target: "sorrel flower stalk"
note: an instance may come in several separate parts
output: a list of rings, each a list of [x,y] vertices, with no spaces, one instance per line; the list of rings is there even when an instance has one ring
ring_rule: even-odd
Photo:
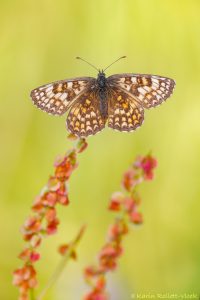
[[[117,267],[119,258],[123,252],[122,242],[124,237],[129,231],[131,223],[137,225],[142,223],[143,219],[142,215],[139,210],[141,199],[135,188],[144,181],[153,179],[153,172],[158,162],[151,155],[143,156],[138,157],[130,167],[124,174],[122,180],[122,184],[123,192],[115,192],[111,197],[108,209],[116,214],[115,220],[108,230],[106,242],[99,252],[97,264],[85,268],[84,273],[86,281],[90,287],[90,291],[84,296],[84,300],[106,300],[110,299],[108,292],[106,290],[106,274],[116,269]]]
[[[34,299],[34,289],[37,285],[37,273],[35,268],[35,264],[40,258],[39,248],[44,237],[46,237],[56,233],[59,222],[56,209],[58,205],[66,206],[69,205],[68,190],[68,186],[69,180],[73,172],[78,167],[77,158],[77,154],[85,150],[87,144],[84,139],[81,139],[76,142],[75,146],[62,157],[57,160],[54,165],[55,168],[54,175],[49,178],[47,185],[43,188],[41,193],[35,200],[32,206],[32,214],[27,219],[21,229],[22,235],[26,243],[26,245],[18,257],[22,260],[23,264],[20,268],[16,269],[13,274],[13,284],[19,288],[19,300],[28,300],[30,295],[31,299]],[[66,259],[75,257],[75,247],[81,238],[84,231],[84,227],[82,227],[77,236],[72,242],[59,248],[59,252],[65,256],[65,262]],[[62,262],[62,266],[58,271],[63,268],[64,262]],[[73,139],[73,136],[69,136],[69,139]],[[39,298],[42,299],[41,295]]]

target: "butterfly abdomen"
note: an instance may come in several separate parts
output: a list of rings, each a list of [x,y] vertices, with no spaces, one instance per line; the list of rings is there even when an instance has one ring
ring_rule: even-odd
[[[108,103],[107,99],[106,94],[103,90],[101,91],[100,89],[99,94],[99,106],[101,115],[105,120],[108,116]]]
[[[100,113],[103,119],[107,119],[108,115],[108,107],[107,90],[107,81],[104,73],[103,72],[99,72],[97,80],[97,91],[99,98],[99,105]]]

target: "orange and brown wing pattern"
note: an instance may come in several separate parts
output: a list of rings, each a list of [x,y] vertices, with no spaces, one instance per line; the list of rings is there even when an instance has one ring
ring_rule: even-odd
[[[176,82],[172,79],[155,75],[139,74],[117,74],[109,77],[108,80],[112,83],[110,84],[121,88],[129,93],[134,96],[143,107],[148,109],[156,106],[161,104],[165,100],[172,94]]]
[[[77,78],[59,81],[44,85],[35,89],[31,93],[31,97],[35,105],[42,110],[50,114],[57,115],[61,115],[66,112],[72,103],[84,90],[88,86],[92,84],[95,79],[91,77],[84,77],[82,78]]]
[[[105,124],[106,120],[102,118],[99,108],[99,101],[97,98],[95,93],[89,90],[82,94],[78,99],[72,106],[69,112],[67,119],[67,126],[68,130],[77,136],[82,137],[86,137],[90,135],[93,135],[102,130],[105,126]]]
[[[116,130],[129,132],[135,130],[140,126],[142,125],[144,118],[144,111],[142,106],[132,97],[125,92],[119,89],[115,88],[112,93],[112,95],[109,99],[108,120],[108,126]]]

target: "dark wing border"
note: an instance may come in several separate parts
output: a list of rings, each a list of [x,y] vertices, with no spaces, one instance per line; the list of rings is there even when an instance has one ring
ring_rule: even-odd
[[[108,80],[116,78],[127,77],[133,76],[136,77],[143,76],[150,77],[150,78],[154,76],[159,78],[162,79],[162,78],[164,79],[168,79],[175,83],[176,84],[175,80],[169,77],[153,74],[132,73],[122,73],[118,74],[114,74],[110,76],[107,78]]]
[[[71,82],[80,80],[84,80],[90,82],[93,80],[95,80],[95,78],[93,77],[78,77],[76,78],[72,78],[60,80],[50,82],[43,85],[37,87],[36,89],[44,88],[46,86],[59,83],[67,82]],[[30,94],[30,98],[32,93],[35,89],[33,89]]]
[[[164,81],[169,80],[170,82],[170,84],[168,92],[162,99],[158,105],[147,107],[143,104],[145,103],[142,104],[146,109],[153,108],[161,104],[162,103],[172,95],[176,84],[175,80],[169,77],[159,75],[151,74],[130,73],[122,73],[120,74],[116,74],[112,75],[107,78],[110,85],[110,86],[119,88],[134,98],[137,102],[141,104],[141,100],[135,95],[131,92],[127,90],[128,89],[122,87],[118,81],[114,81],[116,80],[124,77],[131,77],[140,78],[145,77],[151,79],[163,80]],[[141,83],[141,87],[143,87],[146,85]]]

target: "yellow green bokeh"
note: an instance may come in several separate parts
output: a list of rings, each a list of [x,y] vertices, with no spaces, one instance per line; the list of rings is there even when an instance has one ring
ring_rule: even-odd
[[[78,249],[79,259],[77,263],[71,262],[55,287],[50,291],[45,299],[50,300],[78,300],[87,289],[82,277],[82,268],[95,261],[97,253],[104,241],[106,230],[114,216],[106,210],[110,194],[119,188],[122,173],[138,154],[145,154],[151,150],[158,160],[155,180],[140,187],[140,192],[143,200],[141,210],[144,216],[144,225],[133,229],[125,239],[124,254],[120,260],[118,270],[108,277],[108,288],[114,300],[130,300],[133,293],[192,293],[199,293],[200,263],[200,245],[199,241],[200,221],[200,87],[200,2],[193,0],[160,1],[156,0],[104,0],[100,1],[38,0],[33,1],[13,0],[0,0],[0,123],[1,141],[0,170],[1,182],[0,195],[1,203],[0,218],[1,240],[0,265],[0,299],[7,300],[17,299],[17,290],[11,283],[13,270],[19,266],[20,262],[16,257],[24,245],[19,230],[22,223],[29,214],[32,201],[46,182],[48,177],[53,171],[53,162],[56,156],[65,152],[72,145],[66,140],[65,116],[59,118],[48,115],[34,107],[29,98],[30,91],[40,85],[60,79],[83,76],[96,76],[96,71],[74,57],[80,56],[88,60],[99,68],[103,68],[120,56],[127,55],[127,59],[117,63],[107,70],[107,75],[126,72],[158,74],[176,79],[176,88],[173,96],[164,104],[154,110],[147,111],[143,126],[134,133],[128,134],[105,129],[102,133],[88,139],[89,147],[79,158],[80,166],[72,176],[70,188],[70,206],[59,208],[59,216],[61,223],[58,234],[45,240],[41,248],[42,259],[37,265],[41,289],[60,259],[56,251],[58,243],[67,242],[73,238],[81,225],[87,223],[88,229]]]

